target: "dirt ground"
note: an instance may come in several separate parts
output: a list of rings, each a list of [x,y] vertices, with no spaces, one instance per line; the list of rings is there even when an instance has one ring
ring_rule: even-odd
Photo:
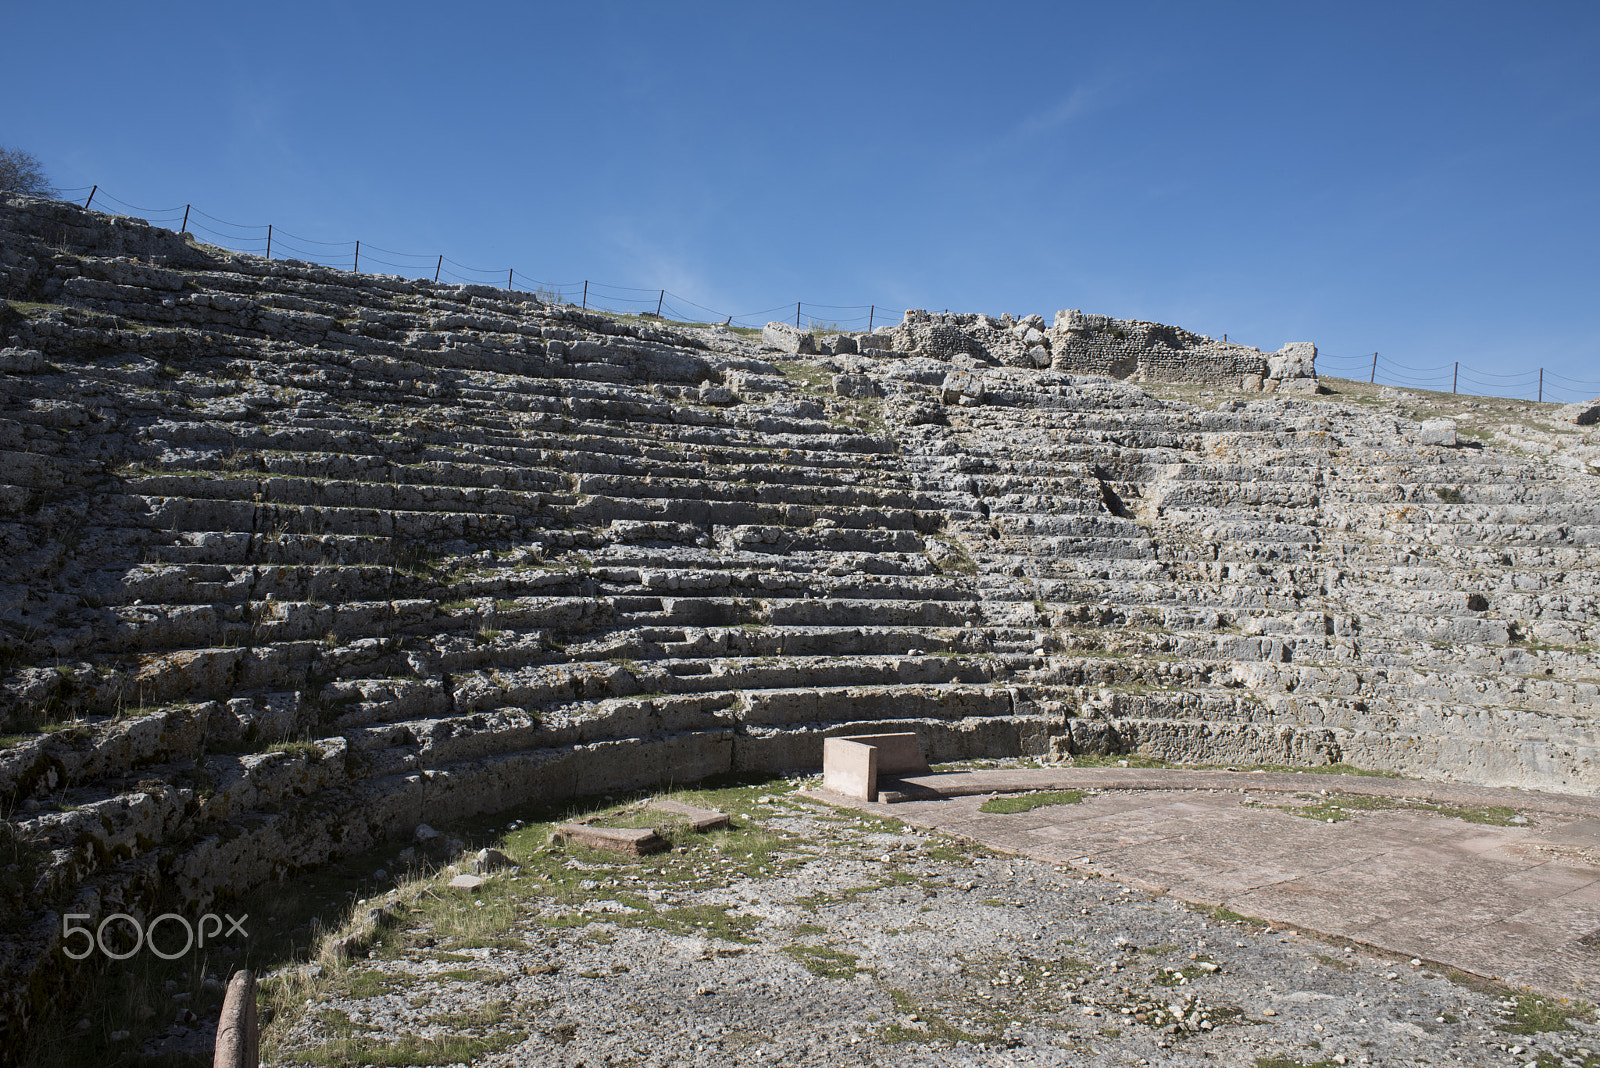
[[[1307,1065],[1409,1063],[1600,1065],[1593,1008],[1259,921],[1033,859],[995,852],[974,841],[822,803],[797,794],[814,780],[774,781],[673,794],[731,814],[733,827],[697,835],[635,798],[601,799],[572,813],[615,825],[661,827],[674,847],[640,858],[550,843],[551,821],[514,821],[492,840],[521,866],[494,872],[476,889],[449,889],[460,863],[357,904],[353,960],[325,951],[316,963],[280,967],[265,981],[266,1061],[271,1064],[694,1065]]]

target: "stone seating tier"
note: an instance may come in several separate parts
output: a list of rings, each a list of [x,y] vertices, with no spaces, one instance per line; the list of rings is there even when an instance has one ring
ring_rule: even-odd
[[[1201,762],[1355,763],[1484,782],[1594,791],[1600,507],[1592,476],[1506,450],[1429,447],[1393,412],[1280,397],[1211,409],[1157,398],[1136,384],[1043,369],[977,368],[989,388],[978,404],[945,403],[950,361],[886,349],[851,361],[775,353],[733,333],[619,320],[486,287],[439,285],[224,254],[154,228],[49,202],[0,200],[0,277],[16,300],[0,316],[6,387],[0,405],[0,793],[39,859],[11,913],[33,918],[98,902],[140,909],[171,893],[195,905],[433,822],[521,804],[729,771],[820,767],[825,736],[916,732],[931,759],[1132,751]],[[21,1021],[72,978],[25,920],[0,942],[1,1019]],[[839,397],[827,384],[841,370],[870,377],[881,398]]]

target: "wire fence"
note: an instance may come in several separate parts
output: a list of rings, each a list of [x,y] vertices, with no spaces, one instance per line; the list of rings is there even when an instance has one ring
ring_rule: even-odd
[[[313,239],[267,224],[243,224],[215,217],[189,204],[167,208],[155,208],[127,203],[95,185],[57,191],[63,199],[86,193],[84,207],[111,205],[111,213],[138,217],[156,225],[192,234],[197,240],[232,251],[359,272],[391,273],[407,277],[493,286],[536,296],[542,300],[615,314],[655,317],[677,322],[759,328],[777,318],[803,329],[827,331],[868,331],[897,323],[900,317],[885,305],[837,306],[798,301],[764,309],[738,313],[712,309],[663,288],[638,288],[588,280],[558,282],[535,278],[510,266],[488,268],[465,264],[441,253],[416,253],[393,250],[357,240],[331,242]]]
[[[1464,365],[1458,361],[1426,367],[1413,366],[1383,357],[1377,352],[1356,356],[1336,356],[1319,352],[1316,362],[1319,374],[1364,381],[1375,384],[1464,395],[1522,399],[1563,403],[1587,400],[1600,395],[1600,379],[1586,381],[1565,376],[1547,368],[1535,367],[1513,374],[1487,372]]]
[[[711,309],[663,288],[628,287],[590,280],[551,282],[518,273],[512,266],[489,268],[467,265],[440,253],[407,253],[352,240],[333,243],[309,238],[265,224],[243,224],[215,217],[189,204],[167,208],[144,207],[123,201],[95,185],[56,191],[64,200],[86,193],[84,208],[98,201],[124,210],[114,212],[193,234],[200,241],[234,251],[358,272],[364,269],[408,277],[493,286],[534,295],[542,300],[610,313],[662,318],[669,321],[759,328],[776,319],[804,329],[857,332],[894,324],[899,319],[883,305],[838,306],[799,301],[737,314]],[[1318,373],[1392,386],[1468,395],[1564,402],[1584,400],[1600,395],[1600,379],[1584,382],[1541,367],[1505,375],[1452,363],[1417,368],[1373,353],[1356,356],[1317,355]]]

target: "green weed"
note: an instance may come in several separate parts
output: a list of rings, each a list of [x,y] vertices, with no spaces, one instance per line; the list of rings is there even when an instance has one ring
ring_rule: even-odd
[[[987,813],[1009,814],[1025,812],[1042,807],[1080,803],[1084,798],[1084,794],[1076,789],[1062,791],[1044,791],[1026,794],[990,798],[980,805],[980,811]]]
[[[1514,995],[1515,1005],[1506,1011],[1506,1016],[1496,1028],[1507,1033],[1525,1035],[1551,1031],[1576,1030],[1570,1021],[1575,1020],[1593,1024],[1596,1015],[1593,1007],[1572,1001],[1523,993]]]
[[[801,944],[793,944],[782,948],[783,952],[813,974],[823,978],[851,978],[856,974],[859,957],[828,947],[812,946]]]

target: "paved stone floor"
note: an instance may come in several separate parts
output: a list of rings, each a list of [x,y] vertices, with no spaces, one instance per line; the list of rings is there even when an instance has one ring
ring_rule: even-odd
[[[1101,769],[1011,769],[937,775],[907,780],[908,792],[936,790],[960,796],[854,806],[979,841],[996,849],[1105,875],[1129,884],[1279,923],[1337,936],[1559,995],[1600,996],[1600,952],[1583,941],[1600,930],[1600,800],[1572,796],[1361,777]],[[1354,812],[1333,824],[1285,811],[1310,800],[1339,803],[1341,795],[1427,802],[1436,806],[1491,805],[1514,808],[1526,824],[1496,827],[1417,807]],[[1010,814],[984,814],[979,807],[992,793],[1082,787],[1095,791],[1082,802]]]

